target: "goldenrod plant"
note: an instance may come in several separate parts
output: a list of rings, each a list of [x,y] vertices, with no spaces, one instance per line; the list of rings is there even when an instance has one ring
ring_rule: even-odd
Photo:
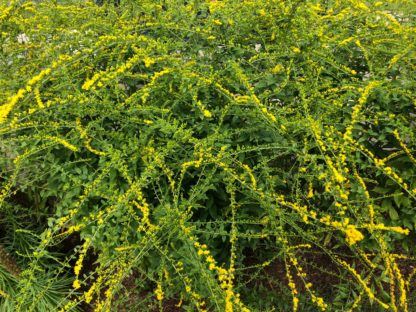
[[[6,311],[293,311],[415,311],[416,141],[416,5],[415,1],[313,0],[187,0],[101,2],[1,0],[0,15],[0,309]]]

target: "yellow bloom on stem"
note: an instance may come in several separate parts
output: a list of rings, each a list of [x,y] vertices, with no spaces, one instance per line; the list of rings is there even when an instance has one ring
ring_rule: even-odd
[[[350,224],[351,225],[348,225],[345,231],[346,236],[346,240],[349,245],[354,245],[356,242],[361,241],[364,237],[364,236],[361,232],[357,230],[355,226]]]
[[[292,47],[292,51],[295,53],[300,53],[301,52],[300,48],[296,47]]]
[[[155,289],[155,294],[158,301],[162,301],[164,297],[164,294],[161,286],[159,282],[157,285],[156,291]]]
[[[73,286],[74,289],[79,289],[81,287],[80,283],[78,279],[76,279],[75,281],[74,279]]]

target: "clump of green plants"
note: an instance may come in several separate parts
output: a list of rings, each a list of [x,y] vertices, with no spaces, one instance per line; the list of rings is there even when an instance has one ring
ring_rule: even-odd
[[[14,311],[123,311],[169,310],[188,311],[414,311],[414,295],[416,172],[415,24],[416,8],[414,1],[277,1],[179,1],[122,1],[118,7],[109,2],[99,6],[89,1],[20,1],[2,2],[0,9],[0,271],[0,309]]]

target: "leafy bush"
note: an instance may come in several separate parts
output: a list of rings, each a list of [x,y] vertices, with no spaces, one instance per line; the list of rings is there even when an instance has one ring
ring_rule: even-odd
[[[123,1],[118,8],[108,3],[100,6],[85,1],[68,3],[17,1],[1,7],[0,137],[2,243],[0,255],[0,305],[14,311],[76,310],[90,306],[97,311],[174,309],[186,311],[356,310],[383,309],[410,311],[416,307],[411,299],[414,257],[416,180],[415,24],[416,6],[413,1],[185,1]]]

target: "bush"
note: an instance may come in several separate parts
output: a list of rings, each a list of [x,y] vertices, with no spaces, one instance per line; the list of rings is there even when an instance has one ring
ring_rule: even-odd
[[[416,308],[411,299],[414,257],[416,184],[415,79],[415,4],[411,1],[197,1],[168,0],[160,4],[156,1],[123,1],[119,7],[74,1],[68,3],[16,1],[1,7],[0,137],[2,244],[0,248],[0,306],[15,311],[79,310],[89,306],[97,311],[174,309],[186,311],[356,310],[387,309],[406,311]]]

